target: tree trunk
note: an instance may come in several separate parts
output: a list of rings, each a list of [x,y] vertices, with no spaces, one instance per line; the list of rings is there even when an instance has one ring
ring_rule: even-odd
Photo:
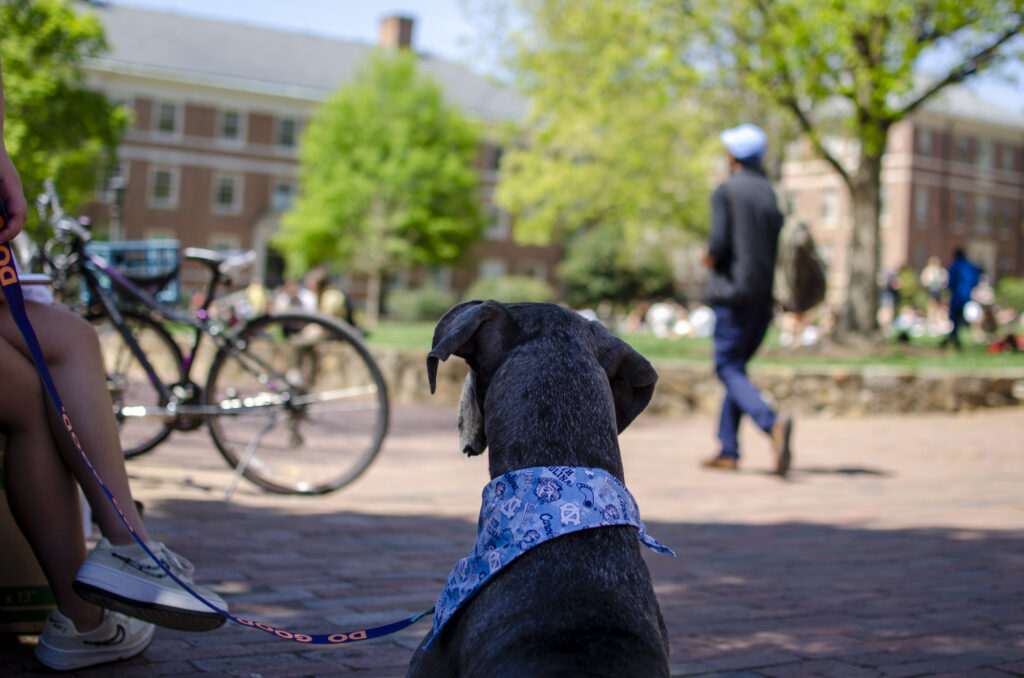
[[[380,270],[376,270],[368,273],[368,279],[366,309],[365,321],[366,327],[370,330],[376,329],[379,319],[379,313],[381,297],[382,281],[383,276]]]
[[[840,320],[840,330],[844,338],[873,338],[878,332],[877,310],[878,306],[878,278],[881,248],[879,221],[880,211],[881,157],[869,157],[862,155],[859,166],[850,184],[853,206],[853,227],[848,266],[849,278],[845,311]]]

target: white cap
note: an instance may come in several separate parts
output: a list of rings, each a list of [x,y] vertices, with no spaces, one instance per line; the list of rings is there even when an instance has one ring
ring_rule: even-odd
[[[720,134],[720,139],[736,160],[743,160],[759,158],[763,155],[767,147],[767,137],[763,130],[755,125],[747,123],[724,131]]]

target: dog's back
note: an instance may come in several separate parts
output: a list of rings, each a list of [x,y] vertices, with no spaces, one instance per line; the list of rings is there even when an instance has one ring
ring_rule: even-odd
[[[480,438],[466,450],[476,454],[489,445],[489,465],[492,479],[521,468],[559,466],[599,467],[622,481],[622,467],[617,435],[648,403],[657,376],[646,360],[599,325],[561,307],[544,304],[495,305],[481,308],[478,301],[452,309],[439,324],[434,343],[440,359],[447,358],[446,338],[456,334],[449,352],[465,358],[471,367],[460,415],[460,432],[465,439]],[[667,635],[634,526],[611,526],[574,532],[536,545],[502,569],[456,612],[429,649],[418,648],[410,667],[409,676],[613,676],[617,678],[667,676]]]

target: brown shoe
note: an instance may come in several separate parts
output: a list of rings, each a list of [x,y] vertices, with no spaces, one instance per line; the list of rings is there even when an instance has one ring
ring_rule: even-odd
[[[771,431],[773,450],[775,454],[776,464],[775,473],[782,477],[786,476],[790,467],[792,459],[791,440],[793,422],[791,417],[779,417]]]
[[[701,463],[702,467],[723,470],[738,470],[738,460],[733,457],[720,455],[704,461]]]

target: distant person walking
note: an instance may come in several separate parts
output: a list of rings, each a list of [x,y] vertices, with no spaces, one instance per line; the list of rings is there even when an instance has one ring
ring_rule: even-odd
[[[726,389],[718,427],[720,453],[703,463],[704,468],[737,470],[739,457],[738,429],[742,415],[746,414],[765,432],[771,436],[777,474],[784,477],[790,468],[792,419],[778,415],[748,378],[746,367],[764,339],[773,315],[773,283],[779,236],[783,222],[774,191],[762,168],[762,159],[767,147],[766,134],[757,126],[746,124],[722,132],[720,138],[728,150],[731,176],[712,195],[712,224],[704,264],[709,270],[706,299],[716,313],[713,337],[715,370]]]
[[[981,269],[967,258],[963,249],[958,247],[954,250],[953,259],[948,268],[947,275],[947,284],[950,294],[949,317],[952,323],[952,328],[949,334],[941,341],[941,346],[945,347],[951,344],[959,350],[962,346],[959,336],[959,329],[966,324],[964,313],[965,306],[971,300],[971,296],[981,277]]]

